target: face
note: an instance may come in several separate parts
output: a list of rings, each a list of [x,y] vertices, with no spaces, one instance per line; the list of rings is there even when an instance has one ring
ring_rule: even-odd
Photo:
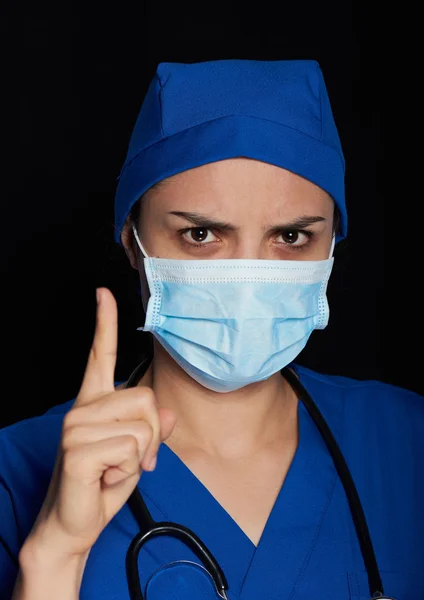
[[[326,192],[311,182],[284,169],[263,162],[245,158],[234,158],[207,164],[178,174],[149,189],[141,202],[138,235],[148,257],[191,260],[210,259],[322,260],[329,257],[333,233],[334,202]],[[130,215],[123,228],[122,241],[132,266],[139,271],[143,309],[146,313],[150,293],[144,269],[143,255],[133,235]],[[172,364],[170,357],[157,340],[153,338],[156,364]],[[140,384],[146,385],[148,371]]]
[[[139,238],[149,256],[176,259],[243,259],[292,260],[319,260],[328,258],[332,240],[334,203],[329,194],[311,182],[287,170],[259,161],[246,158],[234,158],[207,164],[175,175],[146,193],[142,201],[140,212]],[[137,252],[143,258],[132,233],[131,222],[129,217],[125,223],[122,240],[133,268],[137,268]]]

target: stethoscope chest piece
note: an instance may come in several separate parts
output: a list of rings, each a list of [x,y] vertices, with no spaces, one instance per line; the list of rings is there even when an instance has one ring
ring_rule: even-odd
[[[153,522],[150,516],[151,523],[149,529],[143,528],[133,539],[128,549],[126,557],[126,567],[129,592],[131,600],[145,600],[157,598],[166,598],[171,597],[171,591],[169,594],[163,591],[158,594],[153,592],[157,580],[162,578],[162,584],[168,580],[167,575],[172,574],[176,567],[179,575],[174,582],[170,581],[172,593],[176,593],[176,582],[184,583],[185,578],[184,573],[193,580],[193,575],[196,575],[193,590],[196,594],[195,598],[200,597],[199,592],[196,593],[196,586],[202,590],[202,598],[205,592],[204,587],[206,583],[214,599],[229,600],[226,592],[228,585],[224,574],[218,562],[209,550],[195,533],[185,526],[171,522]],[[138,555],[143,545],[151,538],[165,535],[180,539],[195,553],[201,564],[194,563],[186,560],[174,561],[157,570],[149,580],[151,592],[148,597],[143,594],[138,568]],[[133,509],[137,503],[141,511],[144,511],[143,500],[137,487],[130,501]],[[188,598],[187,593],[183,589],[180,595],[173,597],[180,597]]]
[[[150,577],[145,586],[144,600],[155,600],[169,598],[184,598],[184,600],[197,600],[201,598],[205,600],[218,600],[229,599],[224,591],[220,591],[216,589],[213,579],[205,567],[192,561],[184,560],[179,560],[167,564],[157,569]]]

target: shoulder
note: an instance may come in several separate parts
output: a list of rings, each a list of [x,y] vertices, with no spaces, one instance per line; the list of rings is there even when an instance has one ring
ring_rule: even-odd
[[[15,529],[13,547],[15,553],[25,539],[29,532],[44,500],[51,477],[60,440],[63,418],[72,407],[75,401],[74,399],[53,407],[42,415],[17,422],[0,430],[0,514],[13,520]],[[126,382],[118,382],[115,389],[120,389]],[[0,538],[2,538],[2,526],[0,526]]]
[[[295,371],[330,425],[340,423],[340,435],[338,441],[358,454],[359,445],[365,451],[371,451],[378,446],[385,449],[386,457],[396,454],[397,458],[402,457],[412,461],[420,461],[424,464],[424,397],[413,391],[380,381],[372,380],[359,380],[347,377],[319,373],[298,365],[294,365]]]
[[[409,570],[418,572],[423,556],[424,523],[422,518],[424,501],[424,397],[412,391],[379,381],[371,380],[362,380],[318,373],[302,367],[295,369],[305,387],[319,408],[335,437],[352,478],[365,514],[377,557],[386,565],[386,570],[406,574]],[[336,477],[332,500],[333,506],[348,506],[341,479]],[[336,519],[336,512],[330,513]]]
[[[60,437],[62,422],[65,415],[71,408],[75,399],[52,408],[42,415],[26,419],[15,423],[0,430],[0,468],[3,478],[7,478],[8,482],[18,476],[29,480],[33,474],[38,479],[43,472],[49,472],[52,466],[52,462],[55,456]]]
[[[317,392],[320,403],[342,402],[348,404],[353,404],[355,408],[364,407],[369,412],[392,409],[393,410],[399,409],[406,413],[413,411],[419,417],[424,418],[424,396],[410,390],[377,380],[363,380],[337,375],[320,373],[299,365],[292,365],[307,389]]]
[[[65,415],[73,406],[75,398],[51,408],[44,414],[17,422],[0,430],[0,470],[2,474],[13,468],[17,463],[28,468],[38,471],[51,470],[60,438],[63,419]],[[122,389],[126,382],[115,382],[115,390]]]
[[[51,408],[42,415],[26,419],[0,429],[0,465],[4,466],[4,460],[5,456],[1,454],[1,448],[12,447],[16,451],[26,448],[26,455],[31,454],[46,456],[51,448],[56,449],[59,440],[63,419],[65,415],[72,407],[76,398],[70,400]],[[115,390],[122,389],[126,382],[115,382]],[[8,459],[12,458],[9,454]]]

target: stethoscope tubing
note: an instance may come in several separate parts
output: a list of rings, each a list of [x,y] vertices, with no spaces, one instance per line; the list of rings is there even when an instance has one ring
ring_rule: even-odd
[[[370,599],[389,600],[395,600],[384,595],[384,590],[371,538],[362,505],[355,485],[349,469],[342,453],[328,425],[319,409],[297,376],[288,367],[284,367],[280,372],[301,400],[318,429],[328,449],[345,492],[357,535],[365,567],[367,572],[370,595]],[[228,583],[220,566],[212,554],[194,532],[182,525],[170,522],[155,523],[137,486],[128,500],[128,504],[138,524],[140,531],[133,539],[128,549],[126,559],[126,567],[129,591],[131,600],[144,600],[138,569],[138,555],[144,543],[153,537],[160,535],[167,535],[179,538],[190,547],[209,572],[214,582],[217,592],[221,598],[227,598]],[[142,361],[132,373],[125,387],[128,388],[136,385],[145,367],[145,361]]]

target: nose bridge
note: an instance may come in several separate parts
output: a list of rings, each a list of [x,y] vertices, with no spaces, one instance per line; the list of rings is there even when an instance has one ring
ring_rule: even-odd
[[[252,215],[244,224],[240,225],[238,230],[232,234],[227,247],[226,258],[231,259],[270,259],[270,251],[269,244],[266,240],[262,228],[258,227],[259,218]]]
[[[237,237],[237,241],[231,254],[228,258],[235,259],[269,259],[269,245],[264,243],[263,237],[246,234],[248,235],[241,235]]]

